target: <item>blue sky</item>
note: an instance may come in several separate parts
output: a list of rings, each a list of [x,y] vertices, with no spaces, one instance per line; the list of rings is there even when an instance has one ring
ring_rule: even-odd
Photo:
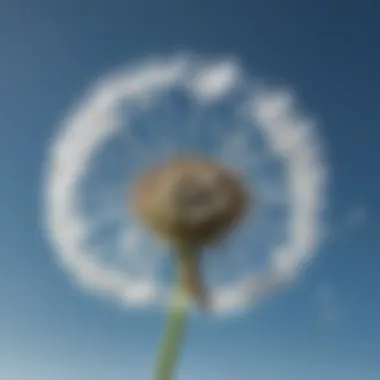
[[[118,66],[154,54],[172,53],[184,49],[207,55],[230,54],[238,56],[248,71],[271,82],[292,87],[318,122],[318,130],[324,141],[330,174],[329,199],[326,221],[327,237],[317,252],[317,258],[292,288],[275,295],[242,316],[221,320],[194,318],[191,322],[178,373],[178,379],[318,379],[355,380],[363,377],[369,380],[379,378],[380,332],[377,323],[380,317],[379,288],[379,178],[376,171],[378,161],[379,119],[377,105],[379,83],[377,37],[380,33],[378,5],[369,1],[350,1],[343,6],[331,1],[241,2],[194,1],[186,5],[171,1],[92,2],[84,1],[49,2],[2,1],[0,16],[0,171],[1,211],[0,260],[0,377],[5,380],[64,379],[149,379],[157,342],[160,336],[163,315],[142,310],[124,310],[108,302],[78,290],[58,266],[42,229],[41,178],[47,150],[58,123],[67,110],[96,78]]]

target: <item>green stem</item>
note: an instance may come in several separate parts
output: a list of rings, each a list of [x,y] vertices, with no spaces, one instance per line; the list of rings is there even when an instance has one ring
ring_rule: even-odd
[[[186,324],[188,307],[187,297],[183,288],[183,279],[185,268],[180,256],[190,253],[185,249],[181,249],[177,256],[178,259],[177,264],[177,281],[174,287],[174,291],[172,303],[169,307],[170,307],[163,338],[159,351],[157,366],[155,371],[154,380],[172,380],[174,373],[177,360],[178,359],[180,346],[183,338]]]

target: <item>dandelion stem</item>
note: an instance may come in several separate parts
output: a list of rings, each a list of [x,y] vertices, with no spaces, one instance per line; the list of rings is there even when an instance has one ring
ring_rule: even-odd
[[[183,263],[183,255],[195,254],[193,251],[189,253],[189,249],[183,248],[175,255],[177,258],[177,280],[174,286],[173,298],[169,307],[169,312],[165,328],[163,340],[159,349],[157,366],[156,368],[154,380],[173,380],[174,373],[177,361],[179,355],[180,347],[185,331],[188,309],[187,295],[185,294],[184,283],[183,279],[187,269]]]

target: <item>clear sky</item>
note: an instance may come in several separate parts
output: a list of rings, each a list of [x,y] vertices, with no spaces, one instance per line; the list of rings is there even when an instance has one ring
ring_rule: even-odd
[[[375,1],[286,1],[223,1],[199,0],[187,1],[41,1],[2,1],[0,8],[0,174],[0,378],[6,380],[87,380],[149,379],[164,316],[144,310],[123,310],[114,304],[82,292],[73,286],[54,260],[54,255],[42,232],[41,179],[47,149],[61,117],[93,80],[116,67],[149,55],[175,52],[184,49],[206,55],[231,54],[239,57],[248,71],[259,77],[294,88],[304,105],[315,117],[326,148],[330,177],[325,239],[312,266],[302,274],[294,287],[270,298],[242,316],[220,320],[192,318],[179,368],[178,379],[304,380],[329,379],[337,380],[378,379],[380,375],[380,336],[379,265],[380,178],[377,174],[380,157],[378,145],[380,139],[378,106],[380,81],[378,39],[380,10]]]

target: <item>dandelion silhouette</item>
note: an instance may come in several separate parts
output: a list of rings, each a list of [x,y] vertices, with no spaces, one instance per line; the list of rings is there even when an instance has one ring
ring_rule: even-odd
[[[47,234],[53,245],[60,265],[81,288],[117,301],[124,307],[170,308],[167,332],[157,370],[157,379],[168,380],[174,364],[190,301],[220,316],[243,311],[280,287],[291,283],[312,259],[318,240],[325,195],[325,168],[322,148],[313,121],[301,112],[291,91],[266,86],[260,81],[251,79],[234,59],[212,60],[197,56],[183,54],[163,59],[152,59],[130,68],[117,71],[97,82],[66,117],[52,142],[47,162],[44,186],[44,209]],[[174,296],[172,292],[173,281],[170,269],[172,261],[180,268]],[[168,255],[167,244],[172,247],[173,255]],[[253,201],[255,212],[249,212]]]

